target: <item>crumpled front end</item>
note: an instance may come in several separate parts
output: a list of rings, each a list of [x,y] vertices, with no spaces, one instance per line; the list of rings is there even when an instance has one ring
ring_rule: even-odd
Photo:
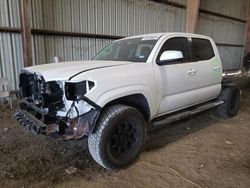
[[[100,113],[100,107],[84,96],[89,91],[96,85],[93,81],[72,82],[62,81],[53,81],[45,82],[42,76],[34,73],[24,72],[20,74],[20,91],[23,98],[20,103],[19,108],[15,115],[16,118],[19,123],[28,129],[34,134],[42,134],[58,136],[65,140],[72,139],[78,139],[88,135],[92,132]]]

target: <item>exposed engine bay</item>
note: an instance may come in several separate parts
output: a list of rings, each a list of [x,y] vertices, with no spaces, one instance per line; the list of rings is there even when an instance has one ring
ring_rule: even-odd
[[[15,114],[16,118],[20,123],[22,125],[29,129],[32,133],[36,134],[43,133],[41,134],[55,135],[59,136],[65,140],[72,139],[78,139],[91,133],[93,129],[100,112],[100,107],[84,96],[88,91],[94,87],[94,82],[90,81],[75,82],[53,81],[45,82],[42,76],[26,72],[20,73],[20,85],[19,85],[22,98],[23,98],[20,104],[20,110]]]

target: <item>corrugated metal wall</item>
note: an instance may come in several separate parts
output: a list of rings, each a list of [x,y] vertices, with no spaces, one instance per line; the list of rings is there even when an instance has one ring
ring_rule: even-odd
[[[48,36],[34,35],[32,40],[33,44],[33,49],[32,47],[33,53],[33,65],[48,63],[53,62],[53,57],[55,56],[59,57],[60,61],[85,60],[91,59],[100,49],[110,43],[113,40],[107,39],[84,38],[76,37],[68,37],[52,36]]]
[[[225,15],[231,16],[236,18],[243,19],[243,20],[246,18],[247,0],[200,0],[200,8]]]
[[[222,43],[236,45],[243,45],[244,39],[245,23],[228,19],[215,16],[207,15],[209,14],[200,13],[199,16],[197,28],[197,33],[204,34],[210,36],[214,39],[216,43]],[[246,14],[247,0],[200,0],[200,8],[206,10],[222,14],[236,18],[244,20],[246,19]],[[243,51],[243,47],[225,46],[218,46],[219,51],[222,61],[224,69],[228,70],[229,69],[237,69],[241,66]]]
[[[32,28],[38,29],[55,30],[60,31],[89,33],[110,35],[123,36],[127,36],[146,33],[176,31],[184,31],[185,27],[185,9],[178,8],[161,4],[146,0],[62,0],[31,0]],[[59,37],[33,36],[33,54],[36,56],[33,59],[33,64],[39,64],[52,61],[53,56],[58,56],[64,60],[71,60],[90,59],[98,50],[111,41],[106,39],[81,38],[71,37]],[[35,51],[40,52],[39,54]]]
[[[137,34],[148,33],[163,31],[183,31],[185,26],[185,10],[178,8],[157,3],[147,0],[51,0],[31,0],[32,28],[62,31],[103,34],[112,35],[125,36]],[[176,2],[185,2],[185,0],[179,0]]]
[[[16,34],[0,33],[0,77],[2,77],[7,78],[10,83],[10,86],[12,89],[17,88],[18,84],[18,77],[20,69],[23,67],[21,40],[20,34]]]
[[[58,31],[77,32],[122,36],[158,32],[185,31],[185,9],[172,6],[148,0],[30,0],[29,14],[30,14],[32,28]],[[32,42],[33,64],[40,64],[52,62],[55,55],[66,61],[75,60],[84,60],[89,59],[101,48],[113,40],[105,39],[55,36],[32,35]],[[199,16],[197,32],[203,34],[211,36],[218,43],[242,45],[244,33],[245,23],[202,13]],[[10,81],[12,90],[17,88],[18,83],[17,78],[21,67],[23,67],[21,39],[20,34],[6,33],[0,33],[0,76],[6,77]],[[247,0],[201,0],[201,9],[223,14],[240,19],[245,19]],[[19,0],[0,0],[0,27],[11,27],[20,28],[19,7]],[[218,46],[225,69],[237,68],[242,58],[242,47]],[[187,0],[170,0],[173,2],[185,5]]]
[[[21,67],[23,67],[23,58],[22,53],[21,36],[20,34],[6,33],[0,33],[0,77],[4,77],[7,78],[10,83],[11,88],[13,89],[17,88],[18,82],[18,77]],[[15,27],[19,28],[20,26],[19,11],[19,0],[0,0],[0,27]]]
[[[31,28],[36,29],[53,30],[58,31],[77,32],[123,36],[156,32],[184,31],[185,27],[185,9],[178,8],[146,0],[30,0],[29,12],[31,20]],[[38,35],[32,35],[32,42],[33,64],[40,64],[52,62],[54,56],[58,56],[62,60],[68,61],[73,60],[85,60],[89,59],[100,49],[112,41],[108,39],[82,38],[78,37],[49,36]],[[1,66],[0,76],[6,77],[10,81],[12,90],[18,87],[17,79],[20,69],[23,65],[21,40],[20,39],[20,34],[1,33],[0,44],[0,68]],[[11,27],[20,28],[19,7],[19,0],[0,0],[0,27]],[[187,0],[176,0],[172,2],[185,4]]]
[[[0,0],[0,26],[3,27],[20,27],[19,10],[19,0]]]

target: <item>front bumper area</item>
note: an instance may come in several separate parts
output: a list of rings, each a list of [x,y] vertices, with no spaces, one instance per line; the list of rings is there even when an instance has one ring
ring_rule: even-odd
[[[38,108],[33,104],[23,100],[20,104],[17,111],[14,116],[19,123],[21,125],[31,132],[31,133],[35,135],[40,134],[48,135],[65,140],[79,139],[90,134],[93,130],[100,113],[100,109],[95,109],[93,108],[88,112],[77,117],[72,119],[67,117],[61,117],[54,115],[49,114],[45,111]]]
[[[40,133],[42,134],[46,134],[47,132],[47,128],[46,124],[45,124],[41,121],[33,116],[32,114],[25,110],[18,110],[14,115],[16,119],[20,124],[21,125],[28,129],[28,130],[32,132],[32,134],[36,135]]]

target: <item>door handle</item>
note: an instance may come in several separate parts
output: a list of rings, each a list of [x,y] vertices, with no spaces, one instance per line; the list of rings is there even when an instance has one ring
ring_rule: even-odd
[[[215,71],[217,71],[221,69],[221,67],[220,66],[216,66],[214,67],[213,67]]]
[[[187,74],[192,75],[193,75],[198,72],[194,69],[191,69],[187,71]]]

